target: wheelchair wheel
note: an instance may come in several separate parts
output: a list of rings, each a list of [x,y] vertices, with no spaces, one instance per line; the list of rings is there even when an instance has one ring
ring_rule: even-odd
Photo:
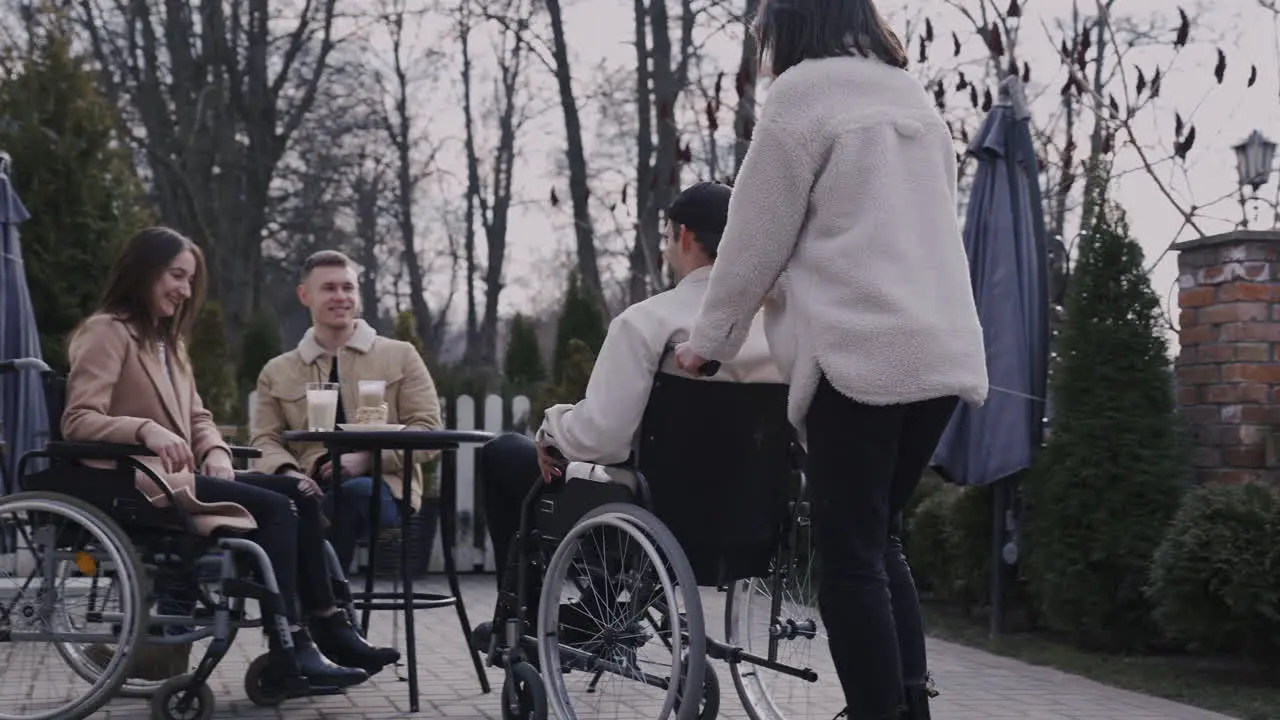
[[[169,679],[159,686],[151,697],[150,706],[152,720],[209,720],[214,714],[215,701],[212,689],[205,683],[201,683],[193,693],[186,693],[192,675],[184,674]]]
[[[547,701],[542,678],[532,665],[525,663],[519,663],[512,666],[507,674],[502,693],[502,705],[501,716],[503,720],[547,720]]]
[[[607,504],[590,512],[569,532],[552,554],[543,582],[539,610],[539,658],[551,711],[562,720],[601,716],[649,717],[666,720],[675,709],[678,720],[696,720],[700,703],[677,704],[683,679],[692,687],[702,687],[706,663],[705,636],[701,603],[694,575],[685,556],[670,530],[649,512],[630,504]]]
[[[94,683],[113,655],[113,649],[100,643],[86,644],[64,642],[57,645],[59,651],[66,663],[86,682]],[[124,682],[116,692],[115,697],[148,699],[171,678],[153,675],[149,677],[138,677],[139,664],[144,662],[148,652],[160,652],[176,646],[144,645],[134,650],[135,661]],[[233,618],[238,617],[243,618],[245,601],[238,597],[227,600],[233,619],[228,629],[227,642],[233,643],[241,624]],[[214,585],[200,588],[205,603],[216,605],[221,601]],[[193,643],[189,647],[188,654],[198,659],[201,653],[200,645]],[[74,564],[63,561],[60,574],[74,572]],[[187,673],[191,670],[189,658],[188,665],[174,676]]]
[[[776,552],[771,576],[738,581],[729,586],[725,602],[726,642],[732,647],[741,647],[745,652],[797,669],[812,669],[815,660],[828,654],[827,633],[818,608],[816,560],[809,526],[807,503],[797,503],[785,544]],[[730,664],[731,674],[742,703],[751,720],[784,720],[808,717],[814,682],[743,662]]]
[[[127,536],[109,516],[86,502],[57,493],[31,492],[0,498],[0,698],[0,720],[73,720],[91,715],[110,699],[124,682],[148,619],[142,583],[142,566]],[[34,657],[30,646],[43,646],[61,656],[64,644],[86,645],[101,644],[111,652],[103,667],[89,679],[71,669],[55,670],[56,664]],[[4,688],[30,688],[19,696],[6,695]]]

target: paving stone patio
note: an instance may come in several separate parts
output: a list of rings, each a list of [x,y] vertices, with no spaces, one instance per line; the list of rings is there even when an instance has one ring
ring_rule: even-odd
[[[242,686],[244,670],[251,660],[266,649],[257,631],[243,633],[212,679],[219,718],[287,718],[291,720],[371,720],[400,717],[499,719],[499,694],[503,674],[497,669],[486,669],[495,692],[482,694],[467,653],[456,615],[451,608],[420,612],[416,621],[422,711],[409,715],[408,686],[400,671],[386,671],[344,695],[290,701],[275,710],[255,707],[247,700]],[[931,664],[941,693],[932,715],[938,720],[1214,720],[1225,716],[1113,688],[1050,669],[1038,667],[933,639],[929,645]],[[813,655],[813,667],[822,676],[818,683],[806,686],[808,712],[793,717],[827,720],[843,705],[825,648]],[[492,611],[494,599],[493,576],[468,576],[463,579],[464,598],[473,623]],[[141,720],[150,716],[144,700],[115,699],[93,716],[113,720]],[[715,662],[721,685],[721,718],[746,719],[726,665]],[[708,632],[721,638],[723,596],[711,589],[704,591]],[[376,641],[390,644],[393,632],[393,614],[375,612],[371,632]],[[55,653],[37,683],[69,683],[69,672],[58,666]],[[439,591],[445,583],[435,576],[421,583],[421,589]],[[643,720],[635,714],[612,710],[606,715],[624,720]],[[402,639],[403,627],[394,628]]]

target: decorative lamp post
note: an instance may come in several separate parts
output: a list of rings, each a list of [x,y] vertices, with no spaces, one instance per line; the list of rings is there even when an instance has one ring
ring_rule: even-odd
[[[1246,227],[1248,223],[1246,204],[1250,201],[1262,202],[1270,206],[1273,213],[1273,225],[1280,225],[1280,213],[1277,213],[1277,203],[1258,196],[1258,190],[1269,181],[1273,171],[1277,145],[1261,134],[1258,130],[1254,130],[1244,141],[1232,148],[1236,156],[1242,218],[1241,227]],[[1245,186],[1251,188],[1252,192],[1248,197],[1245,193]]]

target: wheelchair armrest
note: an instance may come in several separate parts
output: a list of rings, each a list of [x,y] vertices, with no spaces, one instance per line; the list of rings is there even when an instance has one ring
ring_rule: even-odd
[[[233,445],[229,446],[233,459],[256,459],[262,457],[262,451],[256,448],[244,446],[237,446]]]
[[[118,460],[117,467],[128,468],[143,475],[166,499],[188,533],[194,535],[198,533],[190,512],[177,503],[172,491],[159,475],[150,468],[136,460],[135,456],[155,456],[154,452],[144,446],[140,445],[100,442],[82,442],[52,441],[47,443],[43,451],[28,453],[28,455],[42,454],[55,459],[88,460]]]
[[[46,450],[50,455],[61,458],[80,459],[121,459],[136,456],[155,456],[154,452],[142,445],[101,442],[86,442],[53,441],[46,443]]]

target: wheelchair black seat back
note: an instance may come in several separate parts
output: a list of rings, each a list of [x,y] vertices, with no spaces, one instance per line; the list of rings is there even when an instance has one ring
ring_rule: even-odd
[[[787,419],[787,386],[779,384],[755,384],[720,382],[660,373],[656,376],[642,423],[638,451],[638,467],[648,482],[649,508],[670,528],[689,560],[700,586],[719,586],[738,579],[767,576],[779,536],[787,522],[795,464],[794,431]]]
[[[21,459],[14,480],[22,491],[56,492],[81,499],[103,511],[129,531],[143,533],[149,530],[181,533],[184,529],[181,516],[170,508],[157,507],[147,500],[137,488],[134,468],[127,460],[140,450],[136,446],[95,443],[66,442],[61,430],[61,420],[66,404],[66,379],[52,372],[46,372],[41,375],[49,424],[48,431],[49,442],[44,452],[31,454]],[[49,468],[34,472],[26,472],[26,461],[41,456],[49,460]],[[116,466],[112,468],[87,467],[80,462],[89,458],[101,460],[116,460]],[[195,543],[197,539],[193,535],[172,540]]]

